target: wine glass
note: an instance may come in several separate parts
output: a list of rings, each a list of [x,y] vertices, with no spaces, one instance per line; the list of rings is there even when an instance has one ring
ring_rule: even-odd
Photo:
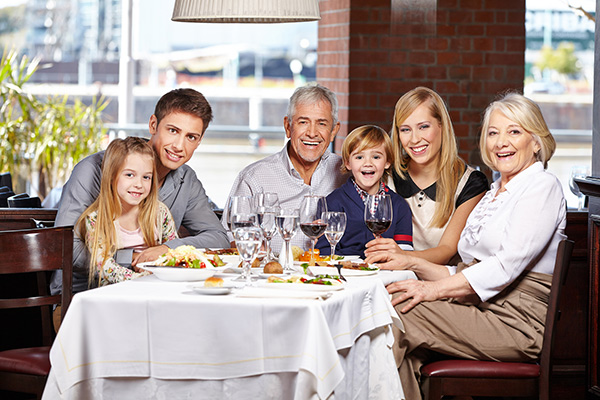
[[[252,283],[251,270],[251,264],[257,254],[262,241],[262,232],[259,227],[251,226],[244,226],[246,227],[235,228],[233,232],[235,241],[239,254],[242,259],[243,265],[242,273],[239,277],[234,279],[236,281],[243,281],[248,285]]]
[[[375,236],[375,238],[380,238],[382,233],[384,233],[391,225],[393,215],[391,197],[385,194],[377,194],[375,195],[368,195],[365,206],[364,217],[365,222],[368,228]]]
[[[583,166],[573,166],[571,170],[571,174],[569,183],[570,191],[578,197],[578,211],[582,211],[584,204],[585,196],[580,190],[578,184],[573,180],[576,178],[580,178],[582,179],[588,176],[590,173],[589,167]]]
[[[282,208],[279,212],[275,219],[278,232],[284,241],[285,247],[285,256],[283,268],[286,271],[293,271],[293,255],[291,249],[291,244],[290,242],[292,238],[296,233],[298,227],[299,215],[297,209]]]
[[[304,198],[300,206],[299,213],[300,227],[302,231],[311,241],[311,256],[310,265],[315,265],[314,249],[317,239],[324,234],[328,224],[323,219],[323,213],[327,212],[327,206],[325,197],[316,195],[307,195]]]
[[[277,229],[275,219],[279,211],[279,207],[272,207],[260,206],[256,208],[257,219],[258,224],[262,230],[266,245],[265,248],[266,255],[265,256],[265,262],[269,262],[273,260],[271,245],[271,240],[275,234]]]
[[[253,197],[254,206],[258,219],[258,224],[263,230],[265,245],[265,263],[271,261],[273,257],[270,244],[272,238],[276,232],[275,217],[279,210],[279,201],[276,193],[266,192],[255,193]]]
[[[324,214],[324,220],[328,226],[325,231],[325,235],[331,247],[330,260],[335,262],[335,249],[337,244],[341,239],[345,231],[347,221],[347,217],[345,212],[339,212],[329,211]]]
[[[230,226],[233,231],[240,228],[253,227],[258,227],[258,217],[256,213],[248,212],[238,212],[231,215],[230,220]]]
[[[231,223],[233,215],[243,213],[252,213],[252,198],[249,196],[231,196],[227,205],[227,222],[230,232],[233,233],[232,225]]]

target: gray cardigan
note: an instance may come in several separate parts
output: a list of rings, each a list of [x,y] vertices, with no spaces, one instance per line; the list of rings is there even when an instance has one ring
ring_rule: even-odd
[[[172,214],[175,224],[178,229],[183,225],[189,232],[191,236],[170,241],[164,244],[172,248],[185,244],[201,248],[205,247],[226,248],[229,244],[225,230],[210,207],[203,187],[192,168],[187,165],[183,166],[169,173],[159,191],[159,199],[166,204]],[[98,196],[100,191],[101,171],[101,165],[104,151],[89,156],[77,164],[63,189],[55,224],[57,226],[63,226],[74,225],[85,210]],[[73,258],[73,292],[79,292],[87,289],[87,282],[89,259],[89,253],[82,239],[76,234],[74,239]],[[52,278],[51,287],[51,293],[59,293],[62,288],[62,277],[59,270]],[[118,260],[123,260],[121,255]]]

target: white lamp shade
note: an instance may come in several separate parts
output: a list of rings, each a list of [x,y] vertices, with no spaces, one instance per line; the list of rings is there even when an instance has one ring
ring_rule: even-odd
[[[173,13],[172,20],[180,22],[202,22],[225,23],[271,23],[312,21],[320,19],[318,0],[176,0]]]

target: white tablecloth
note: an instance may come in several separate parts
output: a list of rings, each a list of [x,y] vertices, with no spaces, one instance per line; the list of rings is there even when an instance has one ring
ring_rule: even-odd
[[[147,398],[256,398],[403,398],[390,347],[393,341],[390,329],[395,314],[381,280],[369,278],[352,278],[344,290],[336,292],[327,300],[272,298],[242,298],[235,295],[219,296],[203,296],[192,291],[189,283],[163,282],[152,276],[80,293],[75,296],[50,353],[52,371],[44,395],[44,399],[65,398],[110,398],[129,395]]]

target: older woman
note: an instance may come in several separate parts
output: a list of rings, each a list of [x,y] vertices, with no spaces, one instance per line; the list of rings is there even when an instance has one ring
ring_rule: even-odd
[[[461,232],[470,213],[489,188],[488,181],[484,174],[468,166],[458,155],[456,141],[451,120],[443,100],[435,91],[425,87],[418,87],[403,95],[396,104],[391,135],[396,162],[393,169],[393,182],[396,192],[405,198],[410,206],[413,217],[413,243],[415,251],[413,254],[435,263],[447,263],[457,253],[457,245]],[[377,239],[368,243],[366,253],[368,263],[378,252],[403,252],[392,239]]]
[[[434,352],[462,358],[503,361],[535,361],[542,347],[545,315],[558,244],[565,236],[566,206],[560,182],[544,169],[555,148],[555,142],[549,131],[538,106],[532,101],[518,94],[509,94],[488,106],[484,116],[480,145],[482,158],[488,166],[500,172],[501,176],[492,186],[470,215],[460,238],[458,250],[463,262],[457,268],[437,265],[417,257],[394,254],[382,258],[382,268],[413,270],[421,280],[396,282],[388,286],[388,292],[394,293],[393,302],[402,319],[405,331],[399,332],[395,352],[406,397],[411,400],[420,398],[418,383],[420,365]]]

